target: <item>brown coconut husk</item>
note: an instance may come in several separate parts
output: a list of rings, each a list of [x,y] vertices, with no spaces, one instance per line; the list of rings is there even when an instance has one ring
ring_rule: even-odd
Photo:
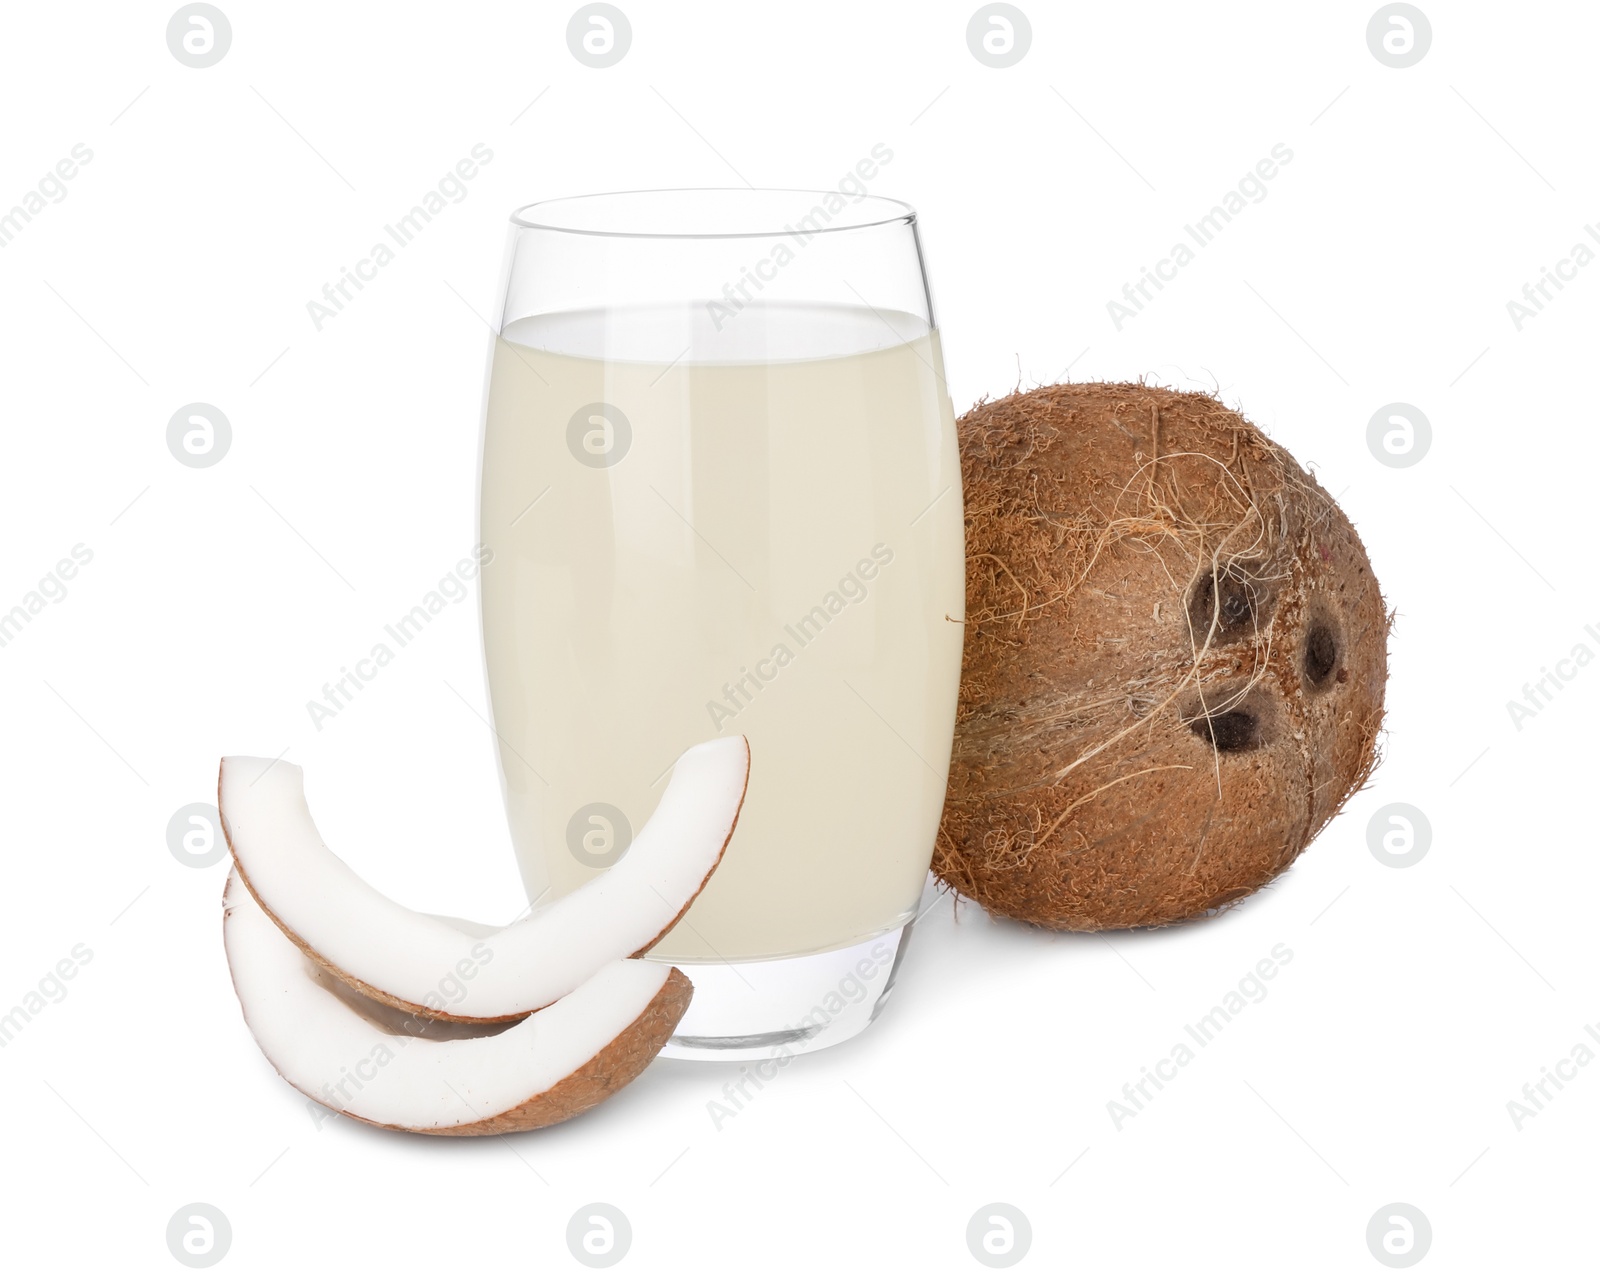
[[[1094,930],[1166,924],[1216,910],[1249,895],[1287,867],[1375,768],[1382,719],[1389,617],[1359,536],[1331,497],[1284,449],[1214,397],[1131,383],[1049,386],[978,405],[959,421],[967,537],[967,609],[963,671],[948,795],[934,859],[939,879],[995,913],[1056,929]]]

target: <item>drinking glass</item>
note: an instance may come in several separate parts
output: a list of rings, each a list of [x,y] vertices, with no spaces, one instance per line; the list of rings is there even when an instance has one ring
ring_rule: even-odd
[[[953,418],[913,208],[856,191],[700,189],[603,194],[530,204],[512,216],[503,301],[491,355],[481,457],[482,637],[503,786],[520,873],[535,904],[564,895],[619,859],[653,809],[681,751],[712,736],[746,733],[753,757],[746,803],[721,865],[676,927],[646,956],[678,965],[694,982],[694,999],[665,1054],[725,1059],[791,1054],[847,1040],[878,1015],[896,975],[924,883],[944,798],[961,658],[964,603],[962,494]]]

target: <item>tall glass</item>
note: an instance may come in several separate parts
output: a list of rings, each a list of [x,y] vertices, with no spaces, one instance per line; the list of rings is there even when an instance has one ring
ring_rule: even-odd
[[[845,193],[730,189],[615,193],[532,204],[514,213],[482,441],[481,538],[494,554],[482,577],[482,623],[488,681],[513,841],[531,900],[565,894],[619,858],[654,807],[680,751],[713,735],[748,735],[753,769],[738,829],[717,872],[678,925],[648,956],[679,965],[695,984],[694,999],[667,1054],[725,1059],[815,1049],[855,1035],[880,1011],[898,967],[930,859],[944,796],[961,658],[964,604],[962,496],[954,426],[913,209],[894,200]]]

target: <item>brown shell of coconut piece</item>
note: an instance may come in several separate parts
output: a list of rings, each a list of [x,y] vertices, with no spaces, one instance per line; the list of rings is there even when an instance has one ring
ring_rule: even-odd
[[[1286,868],[1372,771],[1382,714],[1388,616],[1359,538],[1330,496],[1282,449],[1213,397],[1134,384],[1057,385],[974,407],[959,423],[967,522],[967,620],[962,683],[947,802],[933,864],[941,880],[998,914],[1061,930],[1096,930],[1172,923],[1245,897]]]
[[[549,1089],[518,1106],[478,1122],[443,1128],[420,1128],[380,1123],[346,1113],[347,1118],[387,1129],[442,1136],[484,1136],[538,1129],[568,1120],[604,1102],[638,1077],[667,1043],[687,1009],[692,996],[692,983],[674,966],[662,988],[634,1021],[590,1060]]]

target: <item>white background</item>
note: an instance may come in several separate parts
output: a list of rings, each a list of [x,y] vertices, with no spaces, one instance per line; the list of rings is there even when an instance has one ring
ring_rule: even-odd
[[[5,1248],[17,1266],[174,1267],[163,1232],[178,1207],[204,1200],[232,1221],[231,1266],[573,1265],[563,1233],[578,1206],[606,1200],[632,1221],[631,1267],[975,1267],[963,1234],[977,1207],[1004,1200],[1031,1218],[1030,1267],[1377,1268],[1364,1234],[1375,1209],[1399,1200],[1422,1208],[1434,1229],[1426,1266],[1502,1268],[1590,1262],[1600,1066],[1590,1066],[1518,1130],[1506,1106],[1600,1022],[1592,917],[1599,878],[1592,810],[1598,665],[1519,731],[1505,705],[1600,623],[1592,534],[1598,264],[1517,332],[1505,304],[1600,222],[1593,6],[1425,3],[1434,44],[1411,69],[1381,66],[1365,43],[1374,3],[1052,5],[1026,0],[1034,43],[1012,69],[983,67],[965,44],[972,3],[675,4],[625,0],[634,43],[610,70],[581,66],[565,43],[568,5],[225,3],[234,42],[217,66],[190,70],[168,52],[162,4],[10,5],[0,55],[0,210],[13,204],[80,141],[94,159],[1,253],[0,610],[17,603],[76,542],[95,554],[68,591],[0,651],[5,820],[2,1013],[80,942],[93,961],[3,1049]],[[243,1029],[218,939],[223,865],[195,870],[169,854],[164,829],[177,808],[212,800],[219,753],[283,753],[306,768],[319,825],[350,864],[406,903],[503,922],[523,905],[499,805],[471,599],[447,613],[320,733],[304,707],[472,547],[481,380],[508,210],[535,197],[668,185],[832,185],[879,141],[895,153],[873,188],[919,207],[956,406],[1064,375],[1215,388],[1317,471],[1357,523],[1394,610],[1386,758],[1375,780],[1278,884],[1217,922],[1106,939],[1036,933],[942,901],[921,924],[890,1009],[859,1041],[796,1062],[719,1130],[706,1111],[729,1071],[665,1061],[596,1113],[516,1140],[444,1141],[313,1122]],[[320,333],[304,306],[480,141],[495,155],[468,190]],[[1269,189],[1120,333],[1105,305],[1280,141],[1295,154]],[[1269,992],[1120,1130],[1106,1107],[1280,941],[1294,952]],[[167,419],[193,401],[215,403],[233,424],[232,449],[215,468],[184,468],[166,450]],[[1393,400],[1420,407],[1435,435],[1422,463],[1390,469],[1367,450],[1368,418]],[[1424,810],[1433,849],[1407,870],[1382,865],[1367,848],[1368,819],[1392,801]]]

